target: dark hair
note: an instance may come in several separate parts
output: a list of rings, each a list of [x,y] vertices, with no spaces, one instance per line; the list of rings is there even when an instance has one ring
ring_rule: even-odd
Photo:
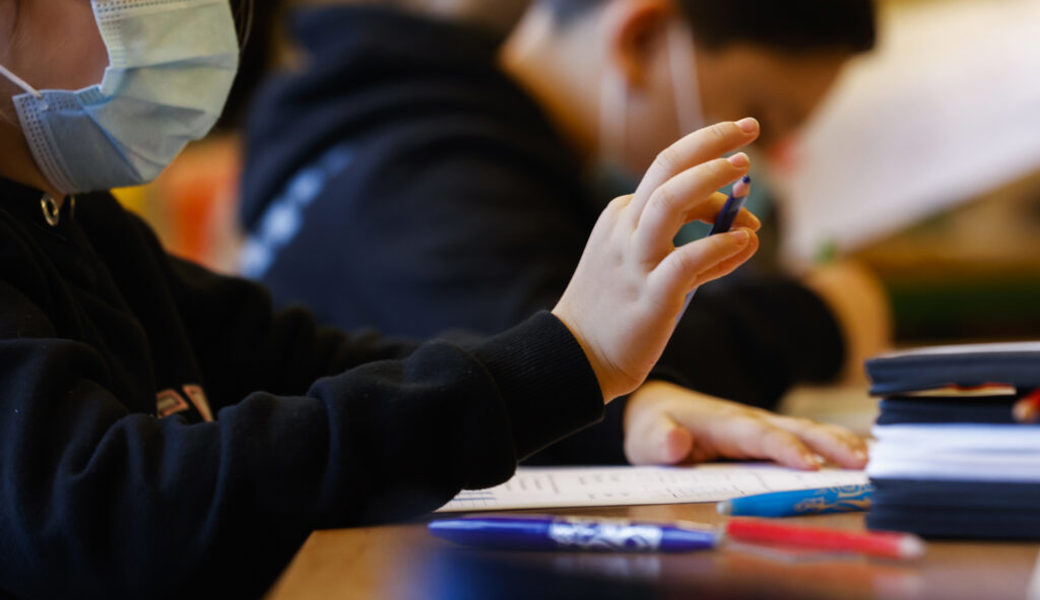
[[[277,3],[270,0],[258,2],[251,0],[231,0],[232,11],[235,19],[241,45],[240,65],[223,114],[217,125],[218,129],[237,129],[241,127],[248,111],[249,105],[269,62],[270,45],[266,35],[274,16]]]
[[[746,42],[780,50],[797,52],[824,49],[843,49],[855,52],[870,50],[876,42],[876,20],[873,0],[676,0],[688,18],[698,44],[711,48],[720,48],[735,43]],[[552,12],[558,24],[566,25],[594,7],[600,6],[609,0],[541,0]]]
[[[254,0],[230,0],[231,8],[235,21],[239,36],[240,43],[245,47],[248,43],[253,26],[253,22],[255,11]]]

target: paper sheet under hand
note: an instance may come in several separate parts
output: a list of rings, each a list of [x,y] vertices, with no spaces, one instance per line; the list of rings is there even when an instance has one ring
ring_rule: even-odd
[[[713,502],[768,492],[867,484],[866,472],[835,469],[825,469],[815,472],[799,471],[769,464],[753,463],[727,463],[680,467],[580,467],[520,468],[512,479],[499,486],[483,490],[464,491],[437,512],[586,507]]]

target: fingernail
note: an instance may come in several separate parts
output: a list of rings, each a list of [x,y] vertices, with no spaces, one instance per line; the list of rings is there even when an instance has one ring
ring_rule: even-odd
[[[729,162],[734,166],[740,168],[744,168],[750,166],[750,161],[748,156],[744,152],[740,152],[733,155],[728,158]]]
[[[753,133],[757,131],[759,127],[758,121],[755,118],[748,117],[736,122],[736,124],[740,129],[746,133]]]
[[[738,229],[728,233],[730,237],[735,243],[741,245],[745,244],[750,238],[750,235],[747,231],[742,229]]]
[[[857,450],[853,452],[853,456],[860,461],[868,461],[868,455],[866,451],[861,450]]]

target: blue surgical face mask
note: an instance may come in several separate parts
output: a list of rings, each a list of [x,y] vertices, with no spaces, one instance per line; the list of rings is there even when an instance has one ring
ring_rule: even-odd
[[[221,113],[237,70],[239,53],[236,31],[228,0],[92,0],[93,10],[110,60],[101,83],[78,91],[52,90],[38,91],[3,67],[0,73],[27,92],[13,98],[21,126],[38,167],[53,187],[67,195],[142,184],[153,180],[189,142],[207,135]]]

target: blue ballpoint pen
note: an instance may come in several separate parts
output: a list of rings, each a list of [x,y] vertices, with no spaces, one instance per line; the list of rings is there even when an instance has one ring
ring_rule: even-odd
[[[719,514],[735,516],[778,517],[868,510],[870,506],[873,486],[866,484],[813,489],[776,492],[747,496],[720,502],[717,506]]]
[[[731,229],[733,223],[745,203],[750,192],[750,188],[751,180],[750,176],[744,176],[741,180],[734,185],[732,190],[723,207],[717,216],[712,228],[708,234],[709,236],[727,232]]]
[[[747,199],[750,192],[751,176],[745,176],[735,184],[723,207],[717,216],[712,228],[709,233],[709,237],[716,234],[728,232]],[[696,288],[687,295],[679,319],[685,313],[696,292]]]
[[[731,519],[717,526],[698,524],[682,521],[667,523],[632,522],[627,520],[543,515],[517,516],[498,516],[490,515],[445,519],[431,522],[427,528],[436,537],[463,545],[485,549],[508,550],[589,551],[624,552],[665,552],[674,553],[713,549],[730,540],[753,545],[779,545],[828,552],[853,553],[899,559],[920,557],[925,551],[925,543],[914,535],[890,532],[857,532],[840,529],[814,528],[767,519]]]
[[[491,549],[530,550],[570,550],[624,552],[685,552],[715,548],[719,541],[719,534],[714,528],[683,522],[669,524],[636,522],[620,519],[538,516],[480,516],[437,520],[430,523],[427,528],[434,536],[463,545]]]

